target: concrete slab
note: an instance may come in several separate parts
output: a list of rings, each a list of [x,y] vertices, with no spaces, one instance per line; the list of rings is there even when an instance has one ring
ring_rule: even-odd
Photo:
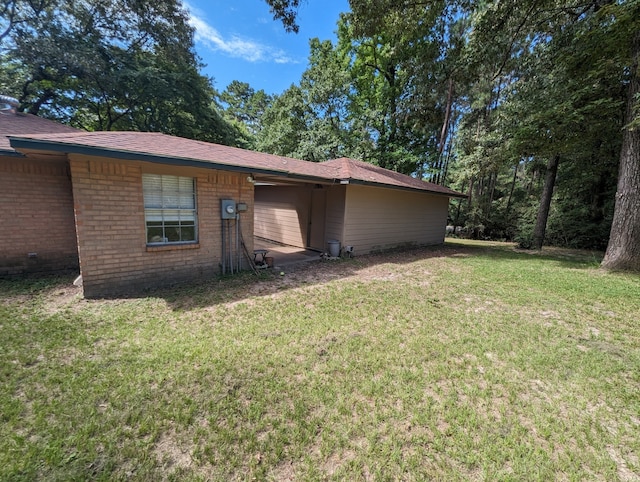
[[[289,246],[285,246],[259,238],[254,238],[254,250],[268,250],[266,257],[274,257],[274,267],[290,266],[294,264],[316,261],[320,261],[320,253],[316,251],[307,249]]]

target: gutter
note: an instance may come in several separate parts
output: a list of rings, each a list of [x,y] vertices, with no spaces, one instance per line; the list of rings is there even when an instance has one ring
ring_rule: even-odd
[[[24,155],[12,149],[1,149],[0,147],[0,156],[13,157],[25,157]]]
[[[70,154],[76,154],[124,160],[142,161],[160,164],[214,169],[245,173],[252,173],[268,175],[287,176],[290,172],[282,170],[240,166],[190,158],[174,157],[130,151],[126,151],[100,147],[93,147],[79,144],[65,143],[8,136],[11,144],[16,150],[21,149],[47,150],[55,152]]]
[[[342,184],[354,184],[388,188],[414,192],[419,192],[464,199],[468,196],[461,193],[446,193],[424,189],[374,182],[350,178],[344,179],[298,174],[285,170],[248,167],[182,157],[174,157],[108,148],[87,146],[82,144],[60,143],[54,141],[8,136],[11,147],[17,150],[22,149],[47,150],[60,153],[102,157],[124,160],[149,162],[159,164],[222,170],[226,171],[283,177],[294,180],[318,182],[332,182]],[[24,154],[14,151],[6,151],[8,156],[25,157]]]
[[[375,187],[381,187],[406,191],[424,193],[435,195],[445,196],[451,198],[465,199],[469,197],[465,194],[459,193],[452,191],[450,193],[442,192],[426,189],[421,189],[405,186],[401,186],[389,184],[385,184],[369,181],[350,178],[345,180],[341,178],[340,183],[345,184],[363,185]]]
[[[295,180],[300,180],[313,181],[319,183],[335,182],[335,179],[330,177],[311,176],[307,175],[297,174],[288,172],[286,177]]]

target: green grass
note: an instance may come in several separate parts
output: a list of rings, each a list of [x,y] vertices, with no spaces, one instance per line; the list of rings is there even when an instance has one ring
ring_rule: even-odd
[[[86,301],[70,285],[71,277],[0,281],[0,480],[505,480],[640,480],[640,279],[637,275],[611,274],[598,270],[598,254],[553,249],[534,254],[516,251],[508,244],[455,241],[441,247],[317,264],[289,272],[284,276],[243,276],[151,293],[145,298]]]

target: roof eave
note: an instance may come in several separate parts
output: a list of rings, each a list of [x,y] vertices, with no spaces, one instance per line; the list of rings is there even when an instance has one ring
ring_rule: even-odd
[[[288,173],[286,177],[290,179],[304,181],[308,181],[327,184],[335,183],[337,181],[331,177],[327,177],[308,175],[292,173]]]
[[[8,149],[0,148],[0,156],[13,157],[24,157],[24,155],[12,149]]]
[[[288,171],[235,165],[195,159],[191,158],[171,157],[139,152],[129,151],[69,143],[60,143],[52,141],[9,136],[11,146],[16,149],[43,150],[71,154],[77,154],[91,156],[104,157],[115,159],[139,161],[187,167],[195,167],[222,170],[236,172],[262,174],[267,175],[288,176]]]
[[[9,156],[24,157],[24,153],[16,152],[20,149],[48,151],[69,154],[75,154],[133,161],[141,161],[160,164],[211,169],[271,176],[303,181],[325,183],[356,184],[410,191],[464,199],[466,195],[453,191],[449,193],[417,188],[409,186],[401,186],[352,178],[337,178],[330,176],[299,174],[287,170],[271,169],[222,163],[191,158],[169,156],[101,147],[89,146],[82,144],[64,143],[48,140],[24,137],[8,136],[11,146],[16,150],[0,150],[0,154]]]
[[[365,185],[377,187],[381,187],[400,190],[424,193],[443,196],[456,198],[463,199],[467,198],[467,195],[453,191],[449,193],[450,192],[442,192],[426,189],[422,189],[409,186],[401,186],[376,182],[357,179],[349,178],[347,183],[352,184]]]

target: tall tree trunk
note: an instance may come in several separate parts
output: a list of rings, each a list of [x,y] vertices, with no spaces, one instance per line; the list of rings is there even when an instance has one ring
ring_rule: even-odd
[[[453,91],[454,85],[452,77],[449,77],[448,84],[448,90],[446,103],[445,110],[445,115],[440,135],[439,142],[438,151],[440,156],[442,155],[446,142],[449,128],[453,98]]]
[[[538,170],[537,167],[533,167],[531,171],[531,174],[528,179],[527,188],[527,194],[530,196],[534,188],[534,184],[536,183],[537,174]]]
[[[514,170],[514,174],[511,185],[506,208],[506,212],[507,216],[509,215],[511,207],[513,195],[517,178],[517,174],[519,165],[519,162],[515,165]]]
[[[613,219],[608,246],[601,267],[612,270],[627,270],[640,271],[640,127],[633,128],[629,125],[635,118],[635,109],[636,97],[640,96],[640,32],[634,37],[631,77],[628,87],[625,116],[626,127],[623,132],[615,206]]]
[[[469,182],[470,182],[467,197],[467,204],[468,212],[470,212],[472,208],[473,193],[474,189],[474,185],[475,179],[472,177]]]
[[[457,227],[459,226],[459,222],[462,203],[462,199],[458,199],[458,203],[455,217],[453,221],[453,234],[457,234]],[[462,187],[461,191],[464,191],[465,187],[464,181]]]
[[[486,216],[489,217],[491,213],[495,192],[495,188],[497,180],[498,175],[496,171],[495,173],[490,174],[490,179],[489,194],[488,198]]]
[[[446,186],[446,182],[448,174],[450,162],[452,154],[453,148],[453,136],[451,136],[449,141],[449,145],[447,150],[447,154],[443,168],[443,173],[440,184],[444,186]]]
[[[449,76],[448,85],[448,90],[445,109],[445,114],[438,144],[438,157],[435,168],[436,168],[435,178],[434,182],[437,184],[444,184],[443,179],[444,152],[448,136],[453,100],[453,93],[454,87],[453,78]]]
[[[554,155],[548,161],[541,198],[540,206],[537,215],[536,223],[533,234],[532,247],[535,249],[541,249],[544,241],[547,222],[557,173],[560,158],[559,155]]]

